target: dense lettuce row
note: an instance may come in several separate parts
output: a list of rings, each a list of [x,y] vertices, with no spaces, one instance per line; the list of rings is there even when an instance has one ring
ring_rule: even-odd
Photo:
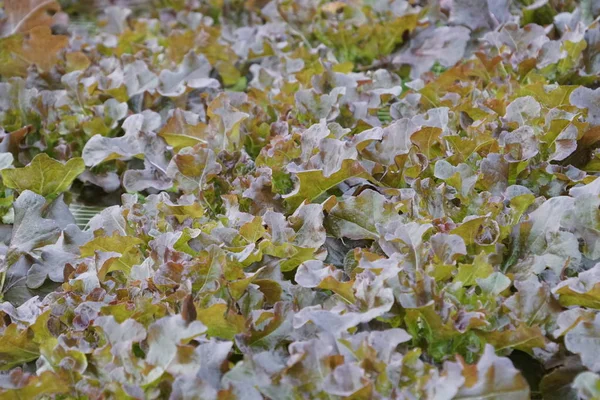
[[[4,0],[0,29],[0,399],[468,399],[600,399],[600,178],[600,3],[588,0],[347,0],[224,0],[82,1]]]

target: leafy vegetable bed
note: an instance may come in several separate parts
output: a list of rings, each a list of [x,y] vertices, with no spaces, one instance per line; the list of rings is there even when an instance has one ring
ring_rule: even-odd
[[[593,0],[338,0],[204,0],[102,1],[4,0],[0,44],[0,295],[0,399],[503,399],[600,399],[600,178],[600,29],[600,3]]]

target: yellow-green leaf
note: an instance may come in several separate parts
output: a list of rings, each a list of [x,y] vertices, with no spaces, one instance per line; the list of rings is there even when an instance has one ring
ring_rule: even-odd
[[[5,185],[20,192],[29,190],[48,198],[52,198],[67,190],[71,185],[75,178],[85,170],[84,160],[79,157],[73,158],[64,164],[51,158],[46,153],[41,153],[36,156],[28,165],[22,168],[10,169],[5,169],[1,171],[2,177]]]
[[[217,303],[205,309],[197,310],[197,319],[201,321],[208,328],[207,335],[210,336],[228,340],[232,340],[236,334],[243,332],[245,325],[245,321],[244,317],[229,311],[227,305],[223,303]]]
[[[99,274],[102,278],[107,273],[112,271],[119,270],[129,273],[132,267],[138,260],[138,258],[135,253],[136,247],[144,242],[141,239],[129,236],[120,236],[116,234],[112,236],[97,237],[80,247],[82,257],[94,256],[96,251],[120,253],[122,255],[106,262]]]
[[[352,177],[358,177],[369,178],[369,174],[365,170],[358,161],[348,159],[343,161],[340,170],[325,178],[323,170],[313,170],[301,171],[296,174],[299,181],[299,185],[292,193],[282,196],[291,209],[295,209],[305,200],[312,201],[331,188]]]

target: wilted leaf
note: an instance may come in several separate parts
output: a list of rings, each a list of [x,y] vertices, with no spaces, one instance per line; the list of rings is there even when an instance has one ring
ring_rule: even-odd
[[[23,43],[23,47],[19,55],[25,60],[32,64],[35,64],[40,72],[48,72],[55,66],[58,61],[58,53],[68,45],[68,37],[63,35],[52,35],[50,28],[43,26],[38,26],[29,31],[26,38]]]
[[[53,23],[53,15],[61,10],[61,8],[58,2],[53,0],[5,0],[4,5],[4,11],[6,19],[2,27],[2,32],[3,36],[20,32],[26,32],[36,27],[41,26],[50,27]]]
[[[193,298],[191,295],[187,295],[183,301],[181,314],[184,320],[189,323],[195,321],[197,317],[197,312],[194,303]]]

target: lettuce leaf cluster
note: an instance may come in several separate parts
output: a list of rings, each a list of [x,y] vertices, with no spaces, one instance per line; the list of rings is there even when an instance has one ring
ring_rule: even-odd
[[[252,0],[52,1],[4,0],[0,26],[0,399],[513,399],[600,399],[600,35],[600,4],[594,1],[462,0]]]

